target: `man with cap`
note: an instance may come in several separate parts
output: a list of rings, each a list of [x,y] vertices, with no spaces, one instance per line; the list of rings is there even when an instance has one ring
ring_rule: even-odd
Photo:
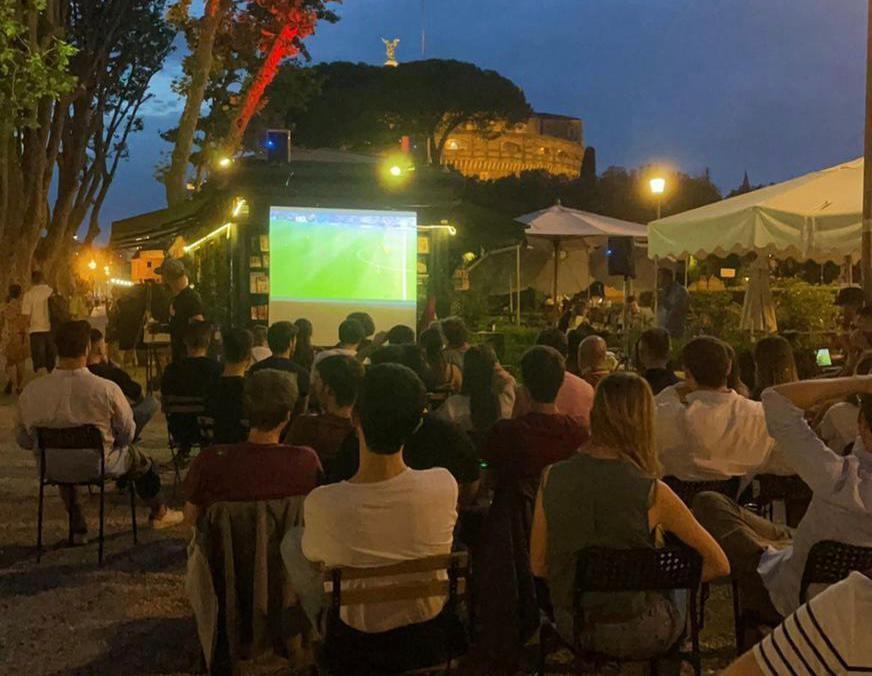
[[[170,307],[170,331],[173,362],[180,362],[186,355],[184,340],[186,329],[192,320],[204,321],[202,301],[198,293],[190,286],[187,272],[181,260],[171,258],[166,260],[157,271],[162,275],[163,281],[169,288],[173,296]]]

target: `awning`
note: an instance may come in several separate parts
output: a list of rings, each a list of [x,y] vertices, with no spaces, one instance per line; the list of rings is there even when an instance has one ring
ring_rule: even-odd
[[[176,206],[145,213],[130,218],[113,221],[109,243],[110,247],[117,249],[144,248],[163,248],[177,236],[185,231],[195,228],[202,223],[202,216],[210,200],[205,197],[184,202]]]

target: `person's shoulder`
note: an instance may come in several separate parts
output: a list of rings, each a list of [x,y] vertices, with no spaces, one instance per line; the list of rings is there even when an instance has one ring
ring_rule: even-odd
[[[566,370],[564,377],[564,383],[577,390],[590,391],[591,394],[595,391],[592,385],[582,378]]]
[[[316,487],[305,497],[305,509],[307,517],[311,518],[315,514],[336,511],[338,507],[346,502],[346,496],[350,495],[344,482],[340,482]]]
[[[665,388],[654,397],[656,404],[661,405],[680,403],[680,395],[678,389],[680,383],[676,383]]]
[[[417,485],[416,492],[423,494],[429,493],[438,494],[442,494],[445,492],[457,494],[457,483],[454,477],[448,469],[441,467],[434,467],[432,468],[419,470],[409,469],[411,479]]]
[[[315,450],[309,446],[296,444],[283,444],[279,447],[292,461],[320,466],[320,460]]]

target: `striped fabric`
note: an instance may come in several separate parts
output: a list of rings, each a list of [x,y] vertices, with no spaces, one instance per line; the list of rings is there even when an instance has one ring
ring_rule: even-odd
[[[841,582],[829,588],[796,611],[753,649],[754,657],[763,674],[776,676],[791,675],[813,675],[872,674],[872,579],[856,572]]]

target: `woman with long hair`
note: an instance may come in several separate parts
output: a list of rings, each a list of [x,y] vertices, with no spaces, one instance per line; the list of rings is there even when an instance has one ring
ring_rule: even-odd
[[[24,382],[23,365],[27,358],[29,349],[27,332],[28,322],[26,317],[21,314],[22,298],[22,287],[17,284],[11,284],[9,288],[5,306],[3,310],[3,326],[5,334],[4,351],[6,359],[6,369],[8,378],[5,390],[7,395],[15,391],[18,395],[22,391]]]
[[[431,385],[435,391],[447,391],[451,393],[456,393],[460,391],[462,382],[462,372],[456,365],[447,361],[444,354],[444,337],[438,326],[433,326],[420,333],[419,342],[424,355],[426,366],[430,373]]]
[[[464,356],[461,392],[448,398],[434,414],[458,424],[464,431],[482,434],[488,431],[497,420],[511,417],[515,396],[515,380],[499,364],[493,349],[488,345],[483,344],[470,347]]]
[[[653,395],[646,381],[632,372],[619,372],[606,376],[597,387],[591,414],[591,439],[580,453],[545,470],[536,503],[531,540],[531,563],[534,575],[547,580],[559,630],[568,638],[573,639],[573,586],[578,552],[587,547],[627,548],[656,547],[658,531],[668,530],[703,557],[703,582],[729,574],[729,562],[717,542],[701,527],[687,507],[659,478],[660,470],[655,448]],[[625,592],[619,593],[587,593],[581,598],[585,617],[583,633],[578,637],[584,647],[619,658],[646,659],[667,649],[679,638],[685,626],[680,603],[659,592]]]
[[[292,356],[292,360],[307,370],[311,370],[314,359],[314,349],[312,345],[312,341],[313,327],[311,322],[304,318],[299,318],[294,323],[298,330],[295,350]]]
[[[776,385],[799,381],[799,377],[792,347],[788,341],[782,336],[768,336],[761,339],[754,348],[755,376],[754,400],[759,401],[763,390]]]

